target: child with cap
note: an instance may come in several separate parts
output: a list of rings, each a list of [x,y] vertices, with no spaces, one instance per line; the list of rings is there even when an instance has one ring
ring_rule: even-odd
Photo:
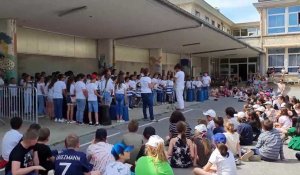
[[[146,155],[148,156],[144,156],[139,159],[138,160],[136,164],[135,170],[135,174],[138,175],[174,175],[174,173],[171,167],[168,162],[165,152],[164,147],[164,140],[160,137],[157,135],[152,135],[146,144]]]
[[[197,166],[204,167],[207,163],[211,154],[212,150],[212,146],[211,143],[207,137],[207,129],[205,125],[204,124],[200,124],[196,126],[195,127],[195,134],[193,139],[195,151],[195,158],[194,165]]]
[[[226,138],[224,134],[222,133],[217,133],[217,134],[213,136],[213,139],[215,144],[217,148],[212,153],[209,159],[207,164],[205,165],[203,169],[199,168],[195,168],[193,172],[194,172],[195,175],[212,175],[216,174],[221,175],[237,175],[236,168],[235,160],[233,155],[231,151],[229,151],[227,146],[226,145]],[[215,167],[217,168],[213,168],[213,165],[217,166]]]
[[[208,121],[207,128],[209,131],[213,132],[214,127],[215,129],[215,124],[213,119],[216,117],[216,112],[212,109],[210,109],[208,110],[204,112],[203,111],[203,115],[204,115],[206,116]]]
[[[105,170],[104,175],[131,175],[131,169],[130,171],[131,166],[129,164],[125,164],[125,161],[130,159],[130,152],[135,148],[132,146],[128,146],[123,143],[118,143],[114,145],[111,151],[111,153],[114,157],[116,161],[112,162],[107,165]]]

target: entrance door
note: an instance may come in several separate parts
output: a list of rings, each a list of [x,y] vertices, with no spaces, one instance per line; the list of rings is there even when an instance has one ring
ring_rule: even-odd
[[[241,77],[242,81],[247,81],[247,64],[239,64],[239,76]]]
[[[256,72],[256,64],[248,64],[248,77],[252,77]]]
[[[231,64],[230,67],[230,76],[232,77],[233,76],[237,76],[238,74],[238,64]]]

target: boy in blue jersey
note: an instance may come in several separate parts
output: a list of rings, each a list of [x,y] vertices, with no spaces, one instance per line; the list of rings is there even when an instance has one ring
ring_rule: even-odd
[[[88,163],[85,153],[78,151],[79,147],[79,138],[76,134],[71,134],[66,137],[65,142],[66,150],[65,150],[61,153],[57,155],[55,162],[55,175],[90,175],[91,173],[92,165]]]

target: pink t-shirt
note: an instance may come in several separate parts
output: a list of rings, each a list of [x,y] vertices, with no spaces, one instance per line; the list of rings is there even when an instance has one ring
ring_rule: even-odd
[[[278,122],[283,126],[281,127],[287,129],[291,127],[292,127],[292,121],[288,116],[284,115],[282,116],[280,116]]]

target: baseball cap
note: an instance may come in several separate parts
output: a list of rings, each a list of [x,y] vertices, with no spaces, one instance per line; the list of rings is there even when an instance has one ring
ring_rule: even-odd
[[[209,116],[214,118],[215,116],[216,118],[216,112],[212,109],[210,109],[205,112],[203,112],[203,115]]]
[[[91,79],[97,79],[97,75],[96,74],[92,74],[91,77]]]
[[[151,135],[147,143],[146,144],[146,145],[151,146],[157,148],[159,144],[163,143],[164,145],[164,141],[160,136],[156,135],[152,135],[152,137]]]
[[[101,128],[96,130],[95,139],[99,140],[103,140],[107,138],[107,131],[105,129]]]
[[[265,108],[262,106],[258,108],[257,107],[256,111],[265,112]]]
[[[217,144],[221,143],[226,144],[226,138],[224,134],[222,133],[218,133],[214,135],[213,138],[214,142]]]
[[[207,127],[203,124],[198,124],[200,125],[195,126],[195,130],[196,130],[201,133],[206,132],[207,132]]]
[[[256,109],[260,107],[260,105],[256,104],[254,106],[253,104],[253,109]]]
[[[117,155],[124,154],[124,152],[131,152],[134,148],[134,146],[129,146],[123,143],[118,143],[114,145],[111,151],[111,152],[113,155]]]
[[[234,114],[235,117],[240,118],[245,118],[246,116],[245,112],[239,112],[236,114]]]
[[[263,104],[267,105],[272,105],[272,102],[270,101],[268,101]]]

